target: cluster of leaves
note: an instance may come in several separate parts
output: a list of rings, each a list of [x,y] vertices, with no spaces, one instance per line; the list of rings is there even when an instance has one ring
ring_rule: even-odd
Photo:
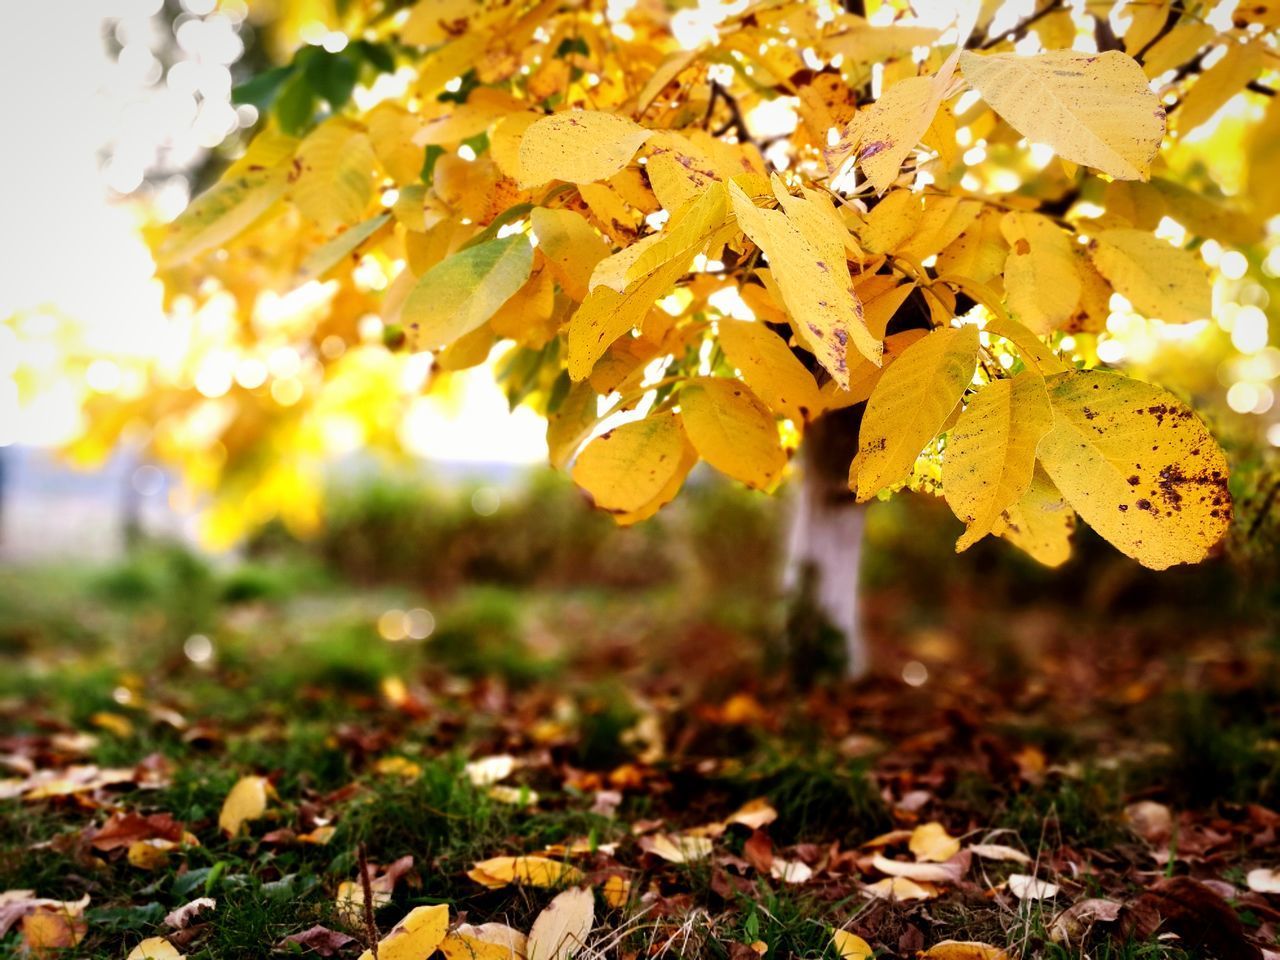
[[[325,319],[314,327],[309,354],[329,335],[356,342],[359,317],[379,314],[390,345],[434,351],[437,372],[475,367],[506,343],[497,373],[510,399],[546,415],[550,456],[622,524],[644,520],[674,498],[699,459],[753,488],[774,489],[809,423],[833,410],[866,404],[849,486],[861,501],[907,485],[943,496],[968,527],[957,548],[996,533],[1049,565],[1064,561],[1077,512],[1119,549],[1154,569],[1202,559],[1224,535],[1232,513],[1224,454],[1197,417],[1165,390],[1091,367],[1092,353],[1059,355],[1058,343],[1103,331],[1114,293],[1145,315],[1178,325],[1211,315],[1211,280],[1198,255],[1155,234],[1162,217],[1175,217],[1193,240],[1255,241],[1280,200],[1263,172],[1275,158],[1280,112],[1273,100],[1251,137],[1250,193],[1237,201],[1179,181],[1164,158],[1238,92],[1267,97],[1277,22],[1269,6],[1243,9],[1229,30],[1210,27],[1197,8],[1163,3],[1123,5],[1128,28],[1116,38],[1107,4],[1076,11],[1054,0],[1012,31],[991,35],[992,3],[943,33],[899,16],[864,18],[826,4],[749,4],[689,49],[676,43],[668,11],[647,5],[600,11],[594,3],[421,1],[405,11],[351,3],[341,27],[360,40],[338,55],[303,49],[291,65],[253,82],[251,93],[276,111],[242,157],[155,242],[171,296],[222,286],[235,294],[248,332],[258,293],[317,279],[333,281]],[[1016,194],[989,187],[960,146],[977,142],[1023,175]],[[393,68],[402,93],[347,103],[358,72]],[[766,144],[752,132],[759,112],[794,102],[795,130]],[[1050,146],[1057,159],[1033,169],[1031,143]]]
[[[1195,660],[1198,702],[1176,726],[1153,721],[1153,711],[1186,694],[1186,676],[1146,652],[1169,641],[1161,622],[1134,616],[1009,617],[1025,667],[1009,687],[984,674],[992,631],[962,599],[945,618],[954,636],[897,635],[901,656],[927,660],[930,682],[910,689],[894,676],[802,696],[780,684],[724,676],[745,638],[647,592],[625,590],[591,601],[538,591],[519,594],[531,636],[554,637],[576,660],[544,681],[516,685],[493,668],[481,679],[447,669],[447,654],[470,638],[438,636],[423,645],[377,640],[374,622],[387,603],[432,602],[443,626],[458,617],[453,604],[322,583],[288,592],[288,602],[224,600],[204,623],[212,656],[196,664],[177,654],[165,604],[85,606],[84,586],[67,582],[46,614],[18,605],[23,634],[46,638],[20,656],[5,652],[0,684],[0,956],[113,958],[326,956],[445,957],[686,956],[925,957],[1260,957],[1276,944],[1279,917],[1275,722],[1265,709],[1275,680],[1275,653],[1211,615],[1183,615],[1178,654]],[[29,598],[56,595],[36,573],[16,572],[5,585]],[[661,639],[634,643],[635,620],[650,622]],[[67,616],[101,637],[91,645],[64,624]],[[878,602],[907,623],[904,604]],[[185,600],[191,589],[175,583],[166,592]]]

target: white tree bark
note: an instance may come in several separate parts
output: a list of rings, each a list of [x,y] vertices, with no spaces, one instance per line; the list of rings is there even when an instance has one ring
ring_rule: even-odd
[[[784,586],[793,597],[799,595],[809,578],[810,599],[832,627],[843,634],[847,677],[852,680],[865,676],[869,668],[869,653],[861,624],[859,577],[865,507],[854,502],[847,489],[833,489],[830,481],[810,460],[802,474],[793,506],[784,579]]]

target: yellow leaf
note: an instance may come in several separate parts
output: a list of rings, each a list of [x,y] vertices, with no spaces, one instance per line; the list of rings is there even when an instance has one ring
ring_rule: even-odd
[[[1129,300],[1135,310],[1149,318],[1157,318],[1169,323],[1185,323],[1210,317],[1212,310],[1212,292],[1206,268],[1197,254],[1174,246],[1146,231],[1126,229],[1105,230],[1091,243],[1090,251],[1094,264],[1115,290]]]
[[[1055,419],[1054,428],[1041,440],[1039,455],[1050,477],[1072,506],[1108,541],[1146,566],[1156,569],[1202,560],[1225,533],[1232,513],[1225,456],[1201,421],[1172,395],[1157,387],[1113,373],[1081,370],[1057,374],[1046,381]]]
[[[690,381],[680,392],[681,417],[691,442],[702,458],[722,472],[756,489],[768,489],[776,482],[786,464],[786,455],[781,445],[775,420],[763,403],[741,381],[704,377]]]
[[[874,952],[870,945],[862,938],[845,930],[835,929],[832,936],[833,945],[840,960],[872,960]]]
[[[893,190],[880,199],[870,211],[865,222],[859,230],[859,238],[866,249],[872,253],[887,253],[895,250],[915,232],[924,216],[924,210],[921,196],[909,190]]]
[[[229,836],[234,837],[240,833],[242,825],[247,821],[260,819],[265,813],[269,795],[270,785],[266,778],[258,776],[247,776],[240,779],[232,788],[225,799],[219,815],[219,826]]]
[[[538,207],[531,212],[530,218],[538,248],[546,258],[549,266],[566,293],[576,301],[581,302],[586,298],[592,273],[597,264],[608,255],[608,246],[584,218],[573,211]]]
[[[885,487],[906,479],[919,452],[942,428],[972,380],[977,361],[978,331],[973,325],[936,329],[909,347],[883,373],[870,396],[860,432],[857,499],[864,502]]]
[[[355,222],[363,216],[373,192],[373,174],[377,161],[367,133],[359,126],[341,117],[334,117],[321,124],[299,144],[290,175],[291,186],[289,197],[302,213],[325,230],[332,230]]]
[[[939,274],[951,274],[970,278],[979,283],[986,283],[1003,271],[1007,258],[1008,247],[1001,230],[1002,216],[994,209],[984,208],[972,225],[939,253],[936,267]]]
[[[1178,24],[1164,36],[1153,44],[1143,57],[1143,67],[1145,75],[1153,79],[1192,60],[1199,51],[1217,36],[1217,30],[1210,24],[1200,21],[1184,22]]]
[[[1263,45],[1251,42],[1241,44],[1229,43],[1226,54],[1216,63],[1197,78],[1180,103],[1174,115],[1178,136],[1184,136],[1210,119],[1230,99],[1242,90],[1249,81],[1256,79],[1263,68]]]
[[[938,889],[929,884],[922,884],[901,876],[887,877],[866,886],[865,891],[870,897],[895,901],[910,901],[932,899],[938,895]]]
[[[917,860],[941,863],[956,855],[960,849],[960,841],[948,834],[944,826],[936,821],[918,825],[913,831],[909,840],[909,849],[916,856]]]
[[[527,943],[527,960],[566,960],[575,955],[581,956],[594,923],[594,895],[589,887],[568,889],[556,896],[534,921]]]
[[[983,208],[983,204],[977,201],[951,196],[931,196],[926,199],[924,211],[913,234],[902,244],[896,247],[898,253],[917,261],[922,261],[934,255],[957,240],[959,236],[973,225]]]
[[[449,344],[485,323],[529,279],[533,258],[533,250],[527,238],[519,233],[467,247],[428,270],[418,281],[402,308],[401,317],[412,350],[430,349]]]
[[[624,877],[616,875],[611,875],[605,881],[601,889],[602,895],[608,905],[616,909],[624,907],[629,902],[631,894],[631,881]]]
[[[657,834],[641,838],[640,845],[644,851],[672,863],[687,863],[706,859],[713,851],[713,841],[710,837],[676,834]]]
[[[230,242],[259,220],[283,195],[286,184],[285,170],[279,169],[264,169],[227,176],[196,198],[168,228],[158,248],[158,258],[162,266],[178,265]]]
[[[378,942],[378,960],[420,960],[431,955],[440,945],[445,937],[449,920],[449,909],[446,904],[416,907],[401,920],[386,937]],[[373,960],[373,950],[365,950],[358,960]]]
[[[554,114],[540,119],[527,128],[520,142],[519,159],[522,187],[533,187],[555,179],[575,183],[589,183],[606,179],[625,167],[637,150],[650,136],[651,132],[623,116],[592,110],[576,110]]]
[[[1252,127],[1247,142],[1247,166],[1248,188],[1245,193],[1262,216],[1267,217],[1280,213],[1280,178],[1273,173],[1280,168],[1280,97],[1273,97],[1268,105],[1261,121]]]
[[[554,469],[561,470],[571,460],[597,420],[597,394],[587,381],[573,384],[558,408],[548,416],[546,439],[549,452],[549,460]]]
[[[904,160],[923,138],[931,126],[954,68],[953,64],[951,68],[932,77],[909,77],[889,86],[872,106],[854,122],[860,121],[858,159],[863,172],[878,193],[884,193],[899,175]]]
[[[723,318],[718,321],[719,343],[729,363],[737,368],[746,384],[774,411],[798,424],[805,424],[821,410],[822,400],[813,377],[779,335],[762,323]]]
[[[163,868],[167,865],[170,852],[179,845],[171,841],[159,838],[139,840],[130,844],[127,851],[127,860],[131,865],[140,869],[151,871]]]
[[[605,286],[595,287],[570,319],[568,341],[568,371],[573,380],[582,380],[589,376],[594,365],[616,339],[640,324],[653,305],[688,269],[694,255],[691,251],[687,256],[672,260],[622,293]]]
[[[1008,955],[1003,949],[980,942],[965,942],[949,940],[938,943],[920,955],[921,960],[1008,960]]]
[[[79,944],[87,932],[87,923],[79,916],[42,907],[22,917],[21,933],[24,946],[33,955],[40,957],[64,955],[63,951]]]
[[[1122,12],[1130,18],[1129,23],[1123,34],[1125,53],[1131,56],[1137,56],[1158,34],[1165,25],[1169,14],[1170,0],[1158,0],[1158,2],[1138,2],[1138,0],[1130,0],[1123,4]]]
[[[767,257],[791,317],[822,365],[841,386],[848,386],[849,344],[873,362],[879,363],[883,345],[871,336],[863,322],[861,305],[854,294],[850,274],[842,253],[836,263],[823,258],[815,245],[779,210],[758,209],[736,183],[728,186],[733,209],[739,226]]]
[[[703,194],[672,217],[653,243],[647,245],[627,268],[623,288],[644,278],[672,259],[694,256],[705,249],[713,234],[723,226],[728,214],[724,185],[717,182],[709,186]]]
[[[524,960],[527,956],[527,937],[519,931],[500,923],[487,923],[476,926],[462,923],[442,941],[438,948],[447,960]]]
[[[413,137],[413,143],[421,146],[454,144],[483,133],[499,119],[520,110],[523,103],[500,89],[480,87],[474,90],[465,103],[450,105],[453,109],[427,120]]]
[[[422,119],[393,101],[383,101],[371,110],[366,119],[370,141],[376,157],[388,174],[399,183],[409,185],[418,180],[424,166],[425,148],[416,144],[413,139],[422,129]]]
[[[688,474],[698,462],[698,453],[686,440],[679,463],[667,482],[652,499],[636,510],[614,514],[613,518],[619,526],[628,526],[640,522],[654,515],[660,509],[675,498]]]
[[[314,250],[303,263],[299,271],[299,278],[305,280],[320,278],[349,255],[353,255],[358,248],[378,231],[392,216],[388,213],[383,213],[344,230],[331,240]]]
[[[1045,335],[1061,327],[1072,317],[1080,300],[1082,285],[1076,269],[1076,260],[1068,234],[1048,218],[1040,214],[1010,211],[1002,219],[1002,232],[1010,247],[1005,267],[1006,299],[1013,316],[1035,333]]]
[[[1029,370],[1012,379],[997,380],[980,389],[948,436],[942,471],[943,490],[949,506],[967,528],[955,545],[959,553],[993,530],[1005,510],[1020,500],[1032,483],[1037,444],[1053,425],[1053,417],[1042,377]]]
[[[520,143],[524,134],[533,123],[542,118],[543,114],[527,111],[510,114],[498,122],[490,132],[489,136],[490,146],[489,152],[498,168],[505,176],[517,181],[521,180],[519,160]]]
[[[180,953],[169,941],[162,937],[152,937],[142,940],[128,955],[127,960],[182,960],[186,956]]]
[[[572,472],[573,481],[590,493],[597,507],[608,511],[623,513],[640,509],[660,493],[678,469],[686,439],[679,419],[672,412],[664,412],[622,425],[593,440],[579,455]]]
[[[1059,156],[1080,165],[1092,167],[1119,179],[1146,179],[1165,130],[1165,112],[1138,63],[1122,52],[1088,53],[1062,49],[1034,55],[962,53],[960,60],[961,72],[994,110],[1027,139],[1051,146]]]
[[[1046,473],[1042,465],[1037,463],[1030,486],[1018,502],[1006,509],[991,531],[1021,549],[1039,562],[1050,567],[1059,566],[1070,558],[1070,538],[1075,528],[1076,515]]]

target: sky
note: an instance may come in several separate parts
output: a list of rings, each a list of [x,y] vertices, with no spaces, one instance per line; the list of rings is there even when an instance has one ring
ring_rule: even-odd
[[[0,30],[0,82],[8,93],[0,101],[0,121],[11,134],[0,170],[0,210],[4,211],[0,242],[0,318],[24,311],[47,311],[74,319],[89,349],[113,355],[147,354],[167,328],[151,258],[137,231],[140,216],[123,195],[137,186],[145,169],[153,175],[158,204],[176,214],[188,199],[185,181],[177,172],[238,126],[253,122],[252,115],[237,117],[229,104],[230,74],[226,67],[239,54],[239,43],[225,19],[192,17],[206,27],[192,38],[178,35],[189,64],[165,76],[147,48],[157,46],[159,0],[65,0],[23,5],[20,29]],[[489,376],[466,376],[462,399],[447,412],[428,402],[413,404],[401,433],[409,450],[439,460],[533,462],[546,459],[541,421],[529,410],[511,412]],[[0,441],[55,445],[70,439],[78,421],[78,391],[67,385],[20,407],[0,393]],[[193,14],[209,13],[212,0],[182,0]],[[111,32],[125,47],[118,63],[107,47]],[[0,328],[0,353],[22,349]],[[0,379],[15,361],[0,356]]]

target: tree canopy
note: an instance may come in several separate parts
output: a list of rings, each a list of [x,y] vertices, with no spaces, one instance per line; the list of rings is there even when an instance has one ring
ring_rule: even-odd
[[[1162,388],[1107,369],[1096,342],[1118,308],[1171,325],[1199,323],[1214,314],[1213,282],[1200,245],[1254,245],[1280,204],[1280,113],[1274,91],[1280,6],[1248,3],[1226,20],[1193,3],[1048,3],[1012,20],[1001,3],[962,4],[959,17],[915,17],[909,4],[742,3],[675,9],[659,2],[370,0],[337,4],[329,34],[237,88],[237,97],[261,110],[260,130],[221,178],[152,238],[170,303],[193,316],[213,297],[234,303],[233,341],[274,336],[295,346],[302,366],[229,381],[222,389],[221,452],[202,466],[209,488],[259,498],[247,518],[279,511],[304,524],[316,505],[295,498],[287,477],[299,464],[237,455],[287,434],[305,437],[313,405],[348,407],[374,437],[394,432],[394,410],[376,376],[344,391],[343,367],[381,362],[356,346],[374,336],[392,349],[430,351],[439,374],[479,365],[501,344],[496,373],[509,399],[546,415],[549,457],[623,525],[648,518],[673,499],[699,460],[755,489],[775,490],[808,426],[827,412],[866,404],[848,485],[860,501],[908,488],[942,496],[966,526],[958,550],[994,533],[1050,565],[1066,560],[1077,513],[1121,551],[1154,569],[1205,558],[1226,532],[1232,511],[1224,452],[1190,406]],[[1218,183],[1194,146],[1242,98],[1233,135],[1243,158],[1240,182]],[[171,419],[203,399],[190,383],[158,401]],[[126,420],[100,418],[96,443]],[[285,302],[311,319],[291,329]]]

